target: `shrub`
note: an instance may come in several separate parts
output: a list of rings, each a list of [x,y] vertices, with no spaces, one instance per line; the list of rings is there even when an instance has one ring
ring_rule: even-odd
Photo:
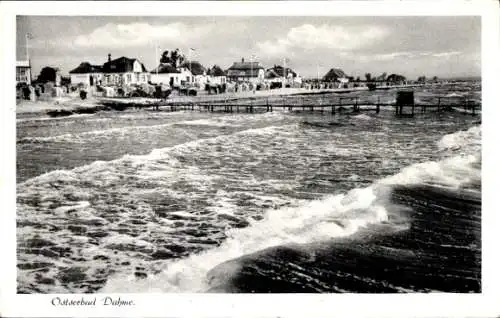
[[[87,92],[83,90],[81,91],[80,92],[80,97],[83,101],[84,100],[87,98]]]
[[[23,92],[24,99],[29,100],[30,98],[30,88],[27,86],[26,86],[22,88],[22,92]]]

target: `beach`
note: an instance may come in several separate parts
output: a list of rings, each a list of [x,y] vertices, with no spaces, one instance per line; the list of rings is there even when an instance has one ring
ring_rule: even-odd
[[[207,94],[201,94],[198,96],[182,96],[176,95],[163,100],[161,99],[137,97],[123,98],[111,98],[92,96],[85,100],[82,100],[76,95],[54,98],[44,101],[34,101],[20,100],[16,106],[16,113],[20,114],[25,113],[39,113],[51,111],[65,111],[72,112],[98,110],[102,109],[102,104],[107,102],[125,105],[133,104],[140,105],[165,105],[184,103],[207,103],[212,102],[241,101],[251,99],[303,95],[307,95],[360,92],[368,91],[368,87],[357,87],[355,88],[319,89],[291,88],[284,88],[271,90],[239,92],[235,93],[227,93],[211,95]],[[423,86],[420,84],[416,85],[394,86],[394,88],[403,87],[410,88]]]

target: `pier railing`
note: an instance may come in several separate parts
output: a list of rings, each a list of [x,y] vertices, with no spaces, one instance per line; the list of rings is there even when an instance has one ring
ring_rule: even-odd
[[[334,114],[338,112],[350,111],[354,112],[371,111],[378,113],[382,110],[393,110],[396,116],[411,117],[419,113],[434,112],[457,111],[476,115],[481,108],[481,102],[463,97],[449,96],[436,96],[419,98],[413,103],[402,105],[393,100],[388,100],[392,97],[359,96],[347,97],[342,96],[338,97],[318,98],[318,96],[284,96],[252,97],[243,99],[239,98],[197,101],[160,101],[146,104],[130,102],[124,103],[109,101],[101,102],[105,106],[122,110],[129,107],[138,108],[151,107],[168,111],[176,111],[183,110],[232,113],[237,112],[272,112],[276,110],[281,110],[293,112],[317,112]]]

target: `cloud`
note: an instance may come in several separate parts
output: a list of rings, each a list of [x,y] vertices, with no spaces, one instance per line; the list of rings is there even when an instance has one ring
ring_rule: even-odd
[[[354,60],[359,60],[363,62],[382,61],[393,61],[399,59],[403,59],[407,60],[409,59],[430,58],[449,58],[449,57],[462,54],[462,51],[448,51],[444,52],[394,52],[381,54],[363,55],[347,55],[343,52],[343,57],[348,57]]]
[[[283,54],[297,48],[302,49],[326,49],[349,50],[357,49],[371,45],[373,43],[381,40],[387,36],[389,32],[386,28],[375,26],[352,26],[354,27],[323,25],[319,26],[315,26],[311,24],[304,24],[300,26],[291,28],[287,34],[272,41],[265,41],[257,43],[258,49],[264,54],[272,56]]]
[[[157,40],[159,44],[185,44],[202,37],[210,32],[210,28],[206,26],[189,26],[183,23],[178,22],[164,25],[153,25],[146,23],[140,23],[120,24],[110,23],[98,28],[87,34],[81,35],[71,38],[54,41],[54,43],[47,43],[44,45],[62,45],[71,46],[75,48],[119,48],[134,47],[148,45],[153,45]]]

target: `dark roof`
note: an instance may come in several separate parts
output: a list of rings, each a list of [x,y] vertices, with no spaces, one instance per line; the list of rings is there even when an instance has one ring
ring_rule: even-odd
[[[324,77],[324,79],[331,79],[344,78],[348,76],[340,69],[332,68]]]
[[[104,73],[119,73],[132,72],[134,63],[137,59],[124,57],[120,57],[120,58],[106,62],[103,66],[102,68]],[[147,71],[143,64],[139,62],[141,66],[142,70],[142,72],[147,72]]]
[[[186,68],[190,70],[193,75],[203,75],[205,71],[205,69],[200,63],[196,61],[190,61],[192,62],[187,61],[189,62],[184,62],[180,67]]]
[[[403,76],[398,74],[392,74],[388,76],[386,80],[390,82],[395,81],[404,81],[407,79]]]
[[[170,64],[168,63],[161,63],[158,67],[151,71],[150,73],[156,73],[160,74],[173,73],[181,73],[177,69]]]
[[[233,65],[227,70],[236,70],[240,71],[243,70],[247,70],[264,69],[260,64],[259,62],[234,62]]]
[[[225,73],[219,66],[215,65],[212,68],[207,71],[207,75],[214,76],[223,76],[227,75]]]
[[[80,74],[93,73],[97,73],[102,72],[102,66],[96,65],[91,65],[90,63],[86,62],[82,62],[79,66],[69,72],[71,74]]]
[[[269,78],[283,77],[284,75],[284,70],[283,66],[279,65],[274,65],[274,67],[266,70],[266,77]],[[287,68],[286,69],[286,73],[287,75],[291,73],[293,77],[297,77],[297,73],[292,70],[293,69]]]

